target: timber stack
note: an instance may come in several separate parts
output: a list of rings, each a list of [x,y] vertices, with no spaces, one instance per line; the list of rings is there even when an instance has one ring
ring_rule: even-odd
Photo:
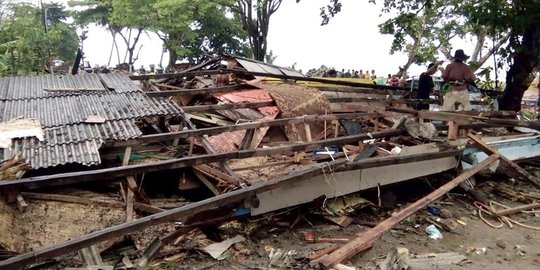
[[[539,195],[530,191],[540,187],[537,164],[540,153],[540,122],[521,120],[515,112],[483,110],[465,112],[417,111],[410,108],[418,102],[437,103],[437,99],[421,101],[415,99],[412,89],[327,78],[310,78],[297,71],[231,55],[225,55],[179,73],[169,74],[129,76],[117,73],[105,74],[57,75],[0,78],[0,108],[2,115],[0,126],[0,189],[1,193],[0,208],[0,269],[42,268],[125,269],[141,267],[165,267],[172,264],[181,269],[248,267],[348,269],[344,264],[379,248],[378,238],[389,231],[412,232],[429,223],[456,231],[450,221],[465,222],[432,205],[458,204],[448,193],[453,190],[467,195],[469,204],[510,224],[509,215],[538,208]],[[521,199],[524,205],[496,208],[478,192],[482,186],[491,188],[490,192]],[[302,231],[298,240],[303,248],[264,239],[285,236],[295,230]],[[411,265],[426,263],[398,248],[398,252],[387,259],[388,264],[400,255]],[[345,236],[329,235],[312,228],[337,226]],[[507,174],[500,182],[474,186],[473,182],[485,182],[485,176]],[[400,188],[427,182],[431,190]],[[424,214],[426,207],[441,218],[434,220]]]

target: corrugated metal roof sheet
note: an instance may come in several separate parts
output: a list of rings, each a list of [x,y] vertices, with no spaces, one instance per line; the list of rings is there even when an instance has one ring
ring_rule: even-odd
[[[143,93],[134,93],[110,94],[81,95],[75,96],[61,96],[39,99],[12,100],[0,101],[0,106],[3,110],[1,121],[8,121],[15,118],[35,118],[39,119],[43,127],[51,127],[82,123],[91,115],[98,115],[104,117],[107,121],[129,119],[161,115],[181,114],[179,107],[169,100],[152,98],[148,97]]]
[[[69,143],[82,142],[97,139],[102,141],[113,140],[126,140],[136,138],[142,135],[142,133],[132,120],[119,120],[117,121],[107,121],[102,124],[78,124],[44,129],[45,144],[50,146]]]
[[[94,140],[65,144],[61,144],[50,146],[35,139],[25,138],[27,139],[17,139],[13,141],[13,146],[12,150],[6,149],[4,159],[9,158],[15,154],[18,154],[27,159],[30,163],[33,169],[44,168],[73,163],[76,163],[88,166],[93,165],[97,165],[101,163],[99,151],[102,142],[98,140]]]
[[[0,78],[0,100],[10,100],[31,99],[46,98],[60,96],[87,95],[111,92],[115,93],[134,92],[142,92],[127,76],[120,74],[111,73],[113,74],[94,74],[72,75],[55,75],[33,76],[6,77]],[[43,89],[83,89],[80,91],[46,91]],[[104,85],[100,82],[100,76],[106,82],[107,86],[115,90],[106,90]],[[99,91],[90,91],[85,89],[102,89]]]
[[[270,64],[255,60],[242,57],[235,56],[231,56],[243,67],[247,70],[251,72],[257,72],[273,74],[278,75],[286,75],[291,76],[306,77],[298,71],[289,68],[285,68]]]
[[[43,88],[81,88],[90,89],[105,88],[98,74],[85,74],[83,75],[59,75],[16,77],[0,78],[0,121],[6,121],[16,118],[34,118],[39,119],[45,133],[45,141],[40,141],[35,138],[25,138],[13,140],[12,149],[5,149],[0,157],[9,158],[14,154],[18,154],[28,159],[34,169],[43,168],[72,163],[77,163],[85,165],[95,165],[100,164],[99,147],[107,140],[125,140],[138,137],[143,134],[135,124],[136,119],[154,116],[160,116],[183,115],[181,108],[171,100],[147,97],[127,76],[120,74],[100,74],[106,86],[115,90],[87,91],[70,91],[48,92]],[[97,115],[105,118],[105,122],[100,124],[84,123],[90,115]]]

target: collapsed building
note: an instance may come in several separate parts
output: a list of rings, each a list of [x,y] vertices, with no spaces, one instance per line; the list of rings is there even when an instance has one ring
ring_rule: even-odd
[[[47,262],[59,256],[78,251],[84,265],[105,265],[99,254],[113,247],[123,236],[131,235],[138,252],[137,265],[146,266],[172,242],[189,229],[210,224],[218,224],[243,217],[261,215],[318,200],[349,195],[361,191],[461,168],[467,173],[449,182],[454,187],[480,171],[495,172],[500,158],[500,167],[513,176],[540,186],[538,178],[522,170],[513,161],[537,158],[540,154],[540,122],[518,120],[515,112],[496,111],[446,112],[412,110],[409,105],[419,102],[439,102],[435,100],[416,100],[410,89],[367,84],[344,79],[308,78],[297,71],[227,54],[176,74],[129,76],[115,73],[100,74],[6,77],[0,79],[0,141],[3,160],[0,187],[2,194],[0,227],[3,231],[0,246],[8,252],[0,267],[14,269]],[[448,140],[447,136],[460,130],[475,130],[480,136],[462,134],[459,138]],[[329,268],[345,257],[332,257],[321,263]],[[456,122],[449,129],[445,122]]]

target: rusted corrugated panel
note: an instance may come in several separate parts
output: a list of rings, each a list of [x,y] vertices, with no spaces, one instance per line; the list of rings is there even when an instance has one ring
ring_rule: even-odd
[[[239,131],[226,132],[216,135],[209,137],[209,141],[215,151],[219,153],[229,152],[238,150],[238,148],[241,144],[243,140],[247,130],[237,130]],[[263,127],[259,129],[258,136],[255,138],[257,147],[259,145],[269,129],[269,127]],[[257,121],[266,121],[275,119],[278,113],[266,116]]]
[[[35,118],[39,119],[43,127],[51,127],[82,123],[91,115],[98,115],[103,117],[109,121],[163,115],[177,115],[181,113],[180,108],[172,102],[164,99],[160,100],[148,97],[142,93],[134,93],[112,94],[82,95],[76,96],[61,96],[42,99],[28,99],[22,100],[0,101],[0,108],[3,108],[3,114],[1,120],[6,121],[16,118]]]
[[[82,141],[84,142],[65,144],[60,144],[49,146],[45,143],[39,141],[35,139],[16,139],[13,143],[13,149],[9,150],[5,150],[5,159],[17,154],[28,160],[34,170],[35,169],[44,168],[75,163],[81,164],[86,166],[97,165],[101,163],[99,151],[102,142],[98,140]]]
[[[259,102],[274,101],[270,95],[267,90],[261,89],[253,89],[255,90],[244,91],[232,92],[221,94],[214,94],[213,96],[219,100],[226,103],[245,103],[243,102],[250,103]],[[264,115],[272,115],[279,112],[278,108],[274,106],[267,107],[257,108]]]

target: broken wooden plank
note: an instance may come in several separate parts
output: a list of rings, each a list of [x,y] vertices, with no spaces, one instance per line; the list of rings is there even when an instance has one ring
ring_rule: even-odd
[[[218,69],[216,70],[204,70],[191,72],[187,72],[168,74],[135,75],[129,76],[131,80],[146,80],[153,79],[176,78],[192,77],[197,76],[221,74],[230,74],[230,73],[247,76],[258,76],[290,80],[312,82],[316,82],[334,85],[361,87],[373,89],[400,90],[406,90],[410,91],[410,89],[405,87],[396,87],[390,86],[356,82],[335,80],[323,78],[296,76],[290,76],[283,74],[276,74],[260,72],[253,72],[237,69]]]
[[[106,143],[106,146],[111,147],[123,147],[131,145],[138,145],[159,142],[181,138],[195,137],[205,135],[211,135],[240,130],[244,130],[265,127],[278,126],[292,124],[299,124],[304,122],[308,123],[312,123],[324,121],[341,120],[367,120],[381,115],[377,113],[345,113],[343,114],[311,115],[296,117],[245,123],[230,126],[206,128],[195,129],[166,133],[140,136],[140,138],[126,141],[117,141]]]
[[[473,168],[465,171],[457,177],[447,183],[426,196],[393,215],[373,228],[367,231],[360,236],[352,240],[327,256],[322,260],[320,264],[324,269],[328,269],[337,264],[357,254],[363,246],[374,241],[382,234],[386,232],[403,220],[417,211],[425,207],[459,185],[459,184],[472,176],[500,158],[500,154],[493,154]]]
[[[456,112],[428,111],[423,110],[417,112],[418,116],[424,119],[427,119],[443,121],[452,121],[456,122],[460,124],[467,124],[472,122],[473,121],[472,116],[465,114],[461,114],[460,112]]]
[[[251,85],[241,84],[234,85],[224,86],[220,87],[206,88],[187,89],[155,92],[146,92],[146,95],[153,97],[164,97],[184,95],[207,94],[212,94],[232,92],[243,91],[248,91],[253,90],[258,88]]]
[[[529,173],[514,162],[504,156],[501,155],[501,164],[500,164],[502,168],[508,176],[513,177],[518,179],[522,179],[526,180],[530,182],[540,188],[540,179],[537,177]],[[468,136],[480,150],[484,152],[489,155],[491,155],[495,153],[499,153],[498,150],[492,147],[485,143],[479,138],[473,134],[469,134]]]
[[[28,205],[24,199],[21,195],[22,194],[17,194],[16,196],[17,206],[20,212],[24,212],[28,206]]]
[[[289,175],[258,183],[244,189],[235,190],[221,195],[149,216],[138,219],[131,222],[111,227],[98,231],[93,232],[87,235],[48,247],[37,249],[29,253],[23,254],[0,262],[0,268],[5,267],[8,269],[17,269],[34,262],[53,257],[62,255],[81,248],[113,238],[118,237],[156,225],[163,223],[182,219],[191,215],[220,206],[249,199],[255,195],[267,191],[290,185],[321,174],[331,168],[336,172],[368,167],[381,164],[368,159],[349,164],[346,159],[339,160],[328,162],[326,168],[315,167],[293,173]],[[433,158],[433,152],[412,157],[401,157],[401,159],[386,159],[385,165],[398,163],[425,158],[426,159]],[[448,152],[447,154],[455,155],[457,152]],[[373,136],[378,136],[375,132]]]
[[[213,104],[211,105],[201,105],[185,106],[181,107],[183,111],[187,113],[198,112],[214,111],[219,110],[226,110],[237,109],[248,108],[252,109],[272,106],[276,106],[275,105],[274,101],[266,101],[262,102],[242,103]]]
[[[85,205],[97,205],[106,207],[123,208],[127,207],[125,203],[118,201],[111,200],[107,200],[95,198],[88,198],[84,197],[67,195],[57,194],[36,193],[26,192],[21,192],[21,195],[28,200],[35,200],[56,201],[60,202],[73,203]],[[165,211],[163,209],[143,203],[135,202],[134,204],[134,208],[139,211],[152,214],[161,212]]]
[[[229,175],[226,174],[210,166],[205,164],[200,164],[202,165],[196,165],[192,167],[195,171],[219,181],[227,183],[231,185],[235,185],[235,186],[239,184],[238,180],[235,179]]]
[[[508,125],[515,126],[528,127],[533,129],[540,130],[540,121],[524,121],[513,119],[500,119],[483,117],[479,117],[473,116],[472,119],[484,122],[490,124],[495,124]]]
[[[510,208],[493,212],[494,215],[498,217],[504,216],[516,213],[527,210],[535,209],[536,208],[540,208],[540,203],[530,203],[532,204],[528,204]]]
[[[194,174],[210,191],[216,196],[222,193],[202,174],[196,171],[193,171]]]
[[[402,134],[403,130],[387,130],[385,131],[375,132],[368,134],[362,134],[311,142],[312,143],[301,143],[296,145],[257,149],[255,150],[246,150],[216,154],[208,154],[190,157],[186,157],[155,162],[103,169],[75,172],[25,178],[14,180],[8,180],[0,181],[0,189],[20,186],[28,189],[80,183],[90,181],[111,181],[117,177],[124,177],[129,175],[173,169],[184,168],[190,166],[201,164],[210,163],[227,159],[236,159],[277,154],[284,154],[302,151],[309,151],[331,145],[356,143],[361,140],[380,138]]]

